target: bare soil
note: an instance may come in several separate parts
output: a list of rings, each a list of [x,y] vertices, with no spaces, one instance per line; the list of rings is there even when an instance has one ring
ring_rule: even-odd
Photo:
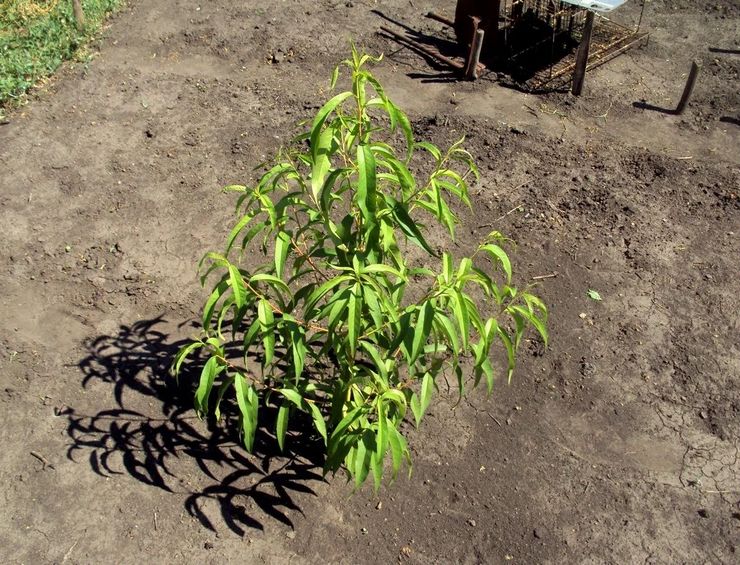
[[[374,33],[385,21],[372,10],[443,37],[442,26],[420,16],[429,9],[452,14],[452,1],[286,1],[134,1],[113,19],[90,65],[70,67],[0,127],[0,222],[4,251],[0,257],[0,404],[2,411],[0,555],[5,563],[173,562],[366,563],[735,563],[740,542],[740,150],[740,55],[726,52],[740,49],[740,6],[733,0],[649,2],[645,24],[652,32],[650,43],[589,74],[583,98],[557,93],[535,96],[503,88],[488,76],[473,84],[451,81],[442,70]],[[232,218],[232,198],[218,194],[226,183],[250,181],[252,167],[274,152],[325,99],[331,68],[347,54],[350,36],[362,48],[387,55],[376,70],[391,96],[409,112],[417,135],[444,145],[464,133],[482,169],[473,212],[468,211],[455,250],[463,253],[493,227],[515,238],[519,280],[545,276],[539,290],[551,308],[551,348],[529,342],[511,386],[501,382],[490,399],[478,391],[456,409],[442,396],[419,431],[411,433],[415,471],[379,493],[353,493],[341,477],[324,480],[312,446],[292,441],[287,457],[277,456],[267,442],[249,457],[227,431],[210,430],[193,416],[189,391],[178,388],[165,373],[172,354],[191,331],[203,297],[194,268],[202,252],[220,247]],[[704,64],[697,91],[686,113],[681,117],[632,106],[641,101],[664,108],[675,106],[692,59]],[[601,293],[601,303],[587,297],[589,288]],[[623,16],[633,17],[638,7],[628,3]]]

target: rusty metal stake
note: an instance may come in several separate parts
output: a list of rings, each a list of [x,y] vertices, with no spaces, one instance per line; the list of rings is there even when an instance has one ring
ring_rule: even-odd
[[[448,18],[438,14],[430,10],[425,16],[429,18],[435,20],[448,26],[449,27],[454,27],[454,22]]]
[[[691,97],[701,66],[694,60],[681,98],[674,112],[677,115],[681,115],[684,111]]]
[[[577,96],[581,95],[583,88],[588,62],[590,47],[594,24],[595,16],[594,12],[589,10],[586,16],[586,20],[582,38],[577,54],[572,87],[572,93]]]

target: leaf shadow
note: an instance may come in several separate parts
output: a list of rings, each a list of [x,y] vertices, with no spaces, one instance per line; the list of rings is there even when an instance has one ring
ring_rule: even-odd
[[[66,455],[73,462],[86,459],[94,472],[105,477],[127,474],[143,484],[183,495],[185,510],[213,532],[219,528],[207,510],[215,502],[224,525],[242,537],[248,529],[264,529],[266,519],[294,527],[291,516],[302,511],[296,499],[302,496],[317,496],[312,486],[322,481],[323,452],[309,425],[297,418],[292,422],[295,430],[286,440],[286,450],[280,454],[275,440],[264,426],[258,431],[253,454],[248,454],[238,439],[238,421],[227,418],[220,424],[198,420],[192,407],[194,391],[202,364],[192,363],[176,382],[168,373],[173,356],[189,339],[173,340],[165,330],[168,322],[161,316],[119,328],[117,334],[100,336],[85,343],[86,355],[79,363],[84,389],[112,386],[109,405],[93,414],[67,407],[63,414],[67,419],[67,432],[72,442]],[[262,422],[274,422],[274,414],[264,409],[259,416]],[[224,406],[224,414],[230,413],[229,406]]]

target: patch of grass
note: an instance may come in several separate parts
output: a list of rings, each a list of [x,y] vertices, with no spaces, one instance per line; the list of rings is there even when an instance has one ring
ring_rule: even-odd
[[[86,19],[84,29],[78,31],[74,17],[72,0],[0,0],[0,106],[19,102],[27,91],[41,79],[50,75],[66,60],[79,56],[81,47],[97,32],[106,16],[123,1],[121,0],[81,0]]]

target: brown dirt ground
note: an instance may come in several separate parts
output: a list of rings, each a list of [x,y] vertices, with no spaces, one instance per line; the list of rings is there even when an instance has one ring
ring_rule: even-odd
[[[452,13],[451,0],[231,2],[135,0],[112,20],[93,62],[66,70],[0,127],[0,225],[5,251],[0,258],[0,400],[2,424],[0,551],[2,561],[18,563],[170,562],[503,563],[735,563],[740,542],[740,277],[739,55],[709,52],[708,48],[740,49],[740,9],[736,1],[651,1],[647,7],[651,42],[589,75],[586,94],[578,100],[560,92],[537,97],[505,89],[486,77],[474,84],[409,77],[437,72],[421,58],[374,34],[382,22],[374,8],[432,33],[442,27],[419,16],[428,9]],[[552,346],[546,351],[533,342],[525,349],[512,386],[499,385],[491,399],[478,392],[453,412],[443,397],[419,431],[411,433],[415,472],[373,497],[367,490],[354,495],[340,477],[324,482],[308,448],[281,459],[263,445],[250,457],[229,436],[211,434],[190,410],[190,399],[165,376],[169,359],[204,298],[193,267],[203,252],[220,246],[232,217],[232,200],[218,191],[228,182],[249,180],[251,168],[277,149],[324,98],[332,66],[347,54],[349,36],[364,48],[388,55],[377,71],[393,98],[409,112],[418,135],[442,144],[464,133],[483,171],[474,213],[466,213],[458,251],[468,250],[492,225],[515,238],[519,280],[557,272],[539,290],[551,307]],[[693,57],[705,65],[694,99],[683,117],[634,108],[635,101],[673,106]],[[604,301],[590,301],[587,289],[598,289]]]

